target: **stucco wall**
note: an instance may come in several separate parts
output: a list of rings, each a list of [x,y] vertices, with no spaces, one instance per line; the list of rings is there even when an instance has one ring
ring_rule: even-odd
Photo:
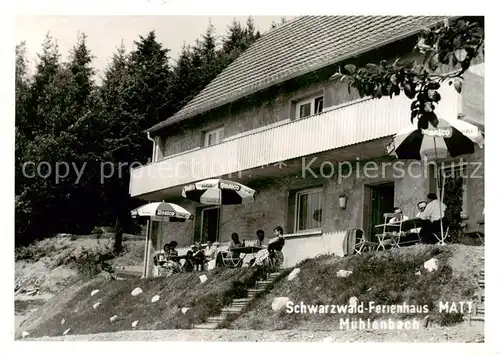
[[[224,136],[226,138],[291,118],[294,114],[293,103],[298,100],[314,95],[324,95],[324,107],[332,106],[354,100],[360,96],[354,90],[350,95],[343,83],[327,81],[328,82],[315,84],[310,87],[285,96],[279,96],[270,102],[266,103],[247,111],[237,112],[225,117],[217,117],[212,119],[209,114],[195,129],[185,124],[170,128],[167,132],[162,134],[162,145],[159,154],[159,159],[203,146],[203,132],[224,126]]]
[[[414,215],[417,202],[425,198],[428,191],[428,182],[419,170],[419,165],[398,161],[386,161],[376,163],[372,162],[366,176],[364,171],[365,163],[359,163],[359,172],[354,171],[356,165],[353,165],[353,172],[350,176],[340,179],[337,175],[330,178],[307,176],[304,180],[302,177],[290,176],[274,179],[269,185],[258,188],[254,202],[249,204],[221,207],[220,238],[222,242],[230,240],[231,233],[237,232],[242,239],[254,239],[256,229],[264,229],[267,238],[272,235],[273,228],[280,224],[285,229],[285,233],[293,233],[293,223],[289,223],[294,216],[289,210],[294,207],[289,202],[289,191],[321,186],[323,190],[323,219],[322,228],[324,233],[330,233],[355,227],[363,228],[364,209],[366,185],[393,181],[395,185],[395,197],[394,204],[403,208],[410,216]],[[163,228],[165,238],[176,238],[180,245],[186,243],[193,243],[194,222],[182,223],[175,223],[166,224]],[[344,210],[339,208],[338,197],[342,193],[346,193],[348,197],[347,208]],[[186,205],[187,209],[195,213],[194,205]],[[393,164],[398,164],[396,171]]]

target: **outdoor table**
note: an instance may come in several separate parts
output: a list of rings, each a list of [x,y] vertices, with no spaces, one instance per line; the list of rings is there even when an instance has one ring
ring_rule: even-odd
[[[411,218],[413,219],[409,219],[402,222],[401,229],[403,231],[408,231],[414,229],[421,228],[428,225],[431,221],[419,218]]]
[[[185,259],[186,259],[187,255],[179,255],[177,256],[168,256],[167,259],[170,260],[179,262],[180,260]]]
[[[239,254],[241,256],[238,258],[223,258],[223,263],[227,266],[235,267],[240,266],[241,266],[244,258],[249,254],[254,254],[261,250],[267,248],[263,246],[244,246],[242,247],[238,247],[234,248],[230,251],[228,251],[228,253],[232,253],[231,252]],[[244,254],[242,258],[241,254]]]
[[[254,254],[263,249],[265,249],[265,247],[263,246],[245,246],[241,247],[233,248],[232,251],[247,255],[248,254]]]

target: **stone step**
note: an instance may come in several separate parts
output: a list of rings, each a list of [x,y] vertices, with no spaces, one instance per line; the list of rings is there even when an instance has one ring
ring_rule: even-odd
[[[485,313],[485,311],[484,307],[478,307],[476,311],[477,314],[480,315],[484,315]]]
[[[239,299],[234,299],[233,302],[234,303],[244,302],[248,302],[252,299],[248,298],[243,298]]]
[[[218,326],[218,324],[214,323],[203,323],[205,324],[194,325],[194,328],[197,329],[208,329],[212,330],[217,328]]]
[[[217,322],[217,323],[221,322],[225,320],[225,317],[218,315],[220,316],[216,316],[208,317],[207,320],[208,323],[212,323]]]
[[[247,306],[248,304],[248,302],[244,303],[234,303],[234,302],[229,306],[232,307],[239,307],[243,308]]]
[[[279,272],[273,272],[272,274],[271,272],[269,276],[273,277],[272,276],[276,277],[282,274]]]
[[[251,288],[253,289],[249,289],[248,288],[247,293],[251,294],[249,293],[259,293],[266,290],[264,289],[266,288]]]
[[[234,313],[238,313],[242,311],[242,307],[226,307],[221,310],[221,314]]]
[[[483,322],[485,321],[484,316],[476,315],[478,316],[473,316],[469,319],[472,321],[479,322]]]
[[[266,280],[268,281],[257,281],[256,284],[258,286],[266,286],[272,284],[272,281]]]
[[[484,286],[485,282],[485,280],[484,279],[480,279],[479,281],[478,279],[478,282],[480,286]]]

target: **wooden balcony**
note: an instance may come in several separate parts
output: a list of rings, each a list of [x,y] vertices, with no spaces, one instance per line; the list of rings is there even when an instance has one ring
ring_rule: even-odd
[[[151,199],[152,193],[168,189],[175,189],[177,194],[180,186],[199,180],[247,171],[298,158],[333,150],[344,151],[351,149],[349,146],[390,136],[410,124],[410,101],[403,94],[395,98],[362,99],[344,105],[331,108],[320,114],[291,122],[227,140],[219,144],[194,150],[164,159],[136,169],[132,170],[129,191],[131,196]],[[457,94],[453,88],[446,85],[441,90],[442,100],[436,109],[438,116],[448,119],[456,119],[461,110],[461,95]]]

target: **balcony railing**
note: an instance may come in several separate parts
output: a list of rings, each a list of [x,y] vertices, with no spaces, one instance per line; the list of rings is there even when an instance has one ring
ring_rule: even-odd
[[[202,148],[167,158],[133,170],[131,174],[130,189],[131,196],[136,196],[201,180],[246,170],[342,147],[392,135],[410,124],[410,100],[403,95],[393,98],[363,99],[330,109],[320,114],[267,129],[225,141],[219,144]],[[449,120],[457,117],[461,106],[461,97],[449,86],[441,88],[442,99],[436,109],[438,116]]]

